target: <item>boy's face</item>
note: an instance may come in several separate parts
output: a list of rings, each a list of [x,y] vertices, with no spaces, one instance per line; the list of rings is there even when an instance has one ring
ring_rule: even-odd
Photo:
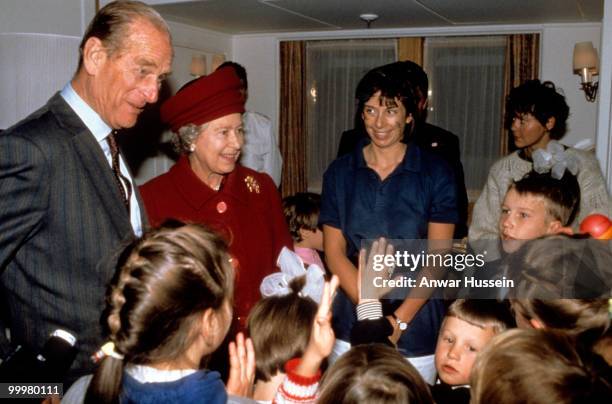
[[[530,194],[519,194],[513,187],[507,192],[502,204],[499,225],[499,231],[503,249],[507,253],[512,253],[519,249],[524,240],[530,240],[538,238],[545,235],[558,233],[562,226],[560,222],[552,218],[547,212],[545,198],[541,196]]]
[[[437,343],[435,354],[435,364],[438,376],[443,382],[452,385],[462,385],[469,384],[470,374],[477,355],[493,337],[495,333],[492,328],[488,327],[484,329],[471,324],[455,317],[447,316],[444,321]]]

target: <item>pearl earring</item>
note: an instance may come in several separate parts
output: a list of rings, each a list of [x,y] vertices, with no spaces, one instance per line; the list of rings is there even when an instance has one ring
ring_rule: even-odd
[[[195,144],[191,144],[189,147],[189,151],[192,152],[194,152],[196,148]]]

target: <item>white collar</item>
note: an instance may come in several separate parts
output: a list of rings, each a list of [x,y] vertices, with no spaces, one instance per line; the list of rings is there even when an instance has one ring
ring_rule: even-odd
[[[162,370],[148,366],[131,364],[126,366],[125,371],[132,377],[141,383],[148,383],[171,382],[178,380],[197,372],[197,370],[193,369]]]
[[[112,128],[105,123],[96,111],[83,100],[73,88],[69,81],[60,93],[60,94],[83,122],[94,136],[98,142],[100,142],[107,137],[112,130]]]

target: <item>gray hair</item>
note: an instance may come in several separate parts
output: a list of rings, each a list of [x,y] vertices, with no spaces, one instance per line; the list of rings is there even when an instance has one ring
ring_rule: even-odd
[[[90,23],[84,34],[83,38],[79,47],[79,63],[77,71],[81,69],[83,62],[83,51],[86,41],[93,37],[100,39],[106,48],[109,55],[113,55],[124,46],[125,39],[128,35],[129,26],[138,18],[142,18],[149,22],[158,29],[171,37],[169,28],[166,22],[156,10],[146,4],[139,1],[124,0],[111,2],[98,11]]]
[[[199,135],[208,127],[208,123],[205,123],[201,125],[189,124],[185,125],[178,129],[177,133],[173,133],[172,142],[173,149],[179,154],[189,154],[193,151],[192,146],[195,142]]]

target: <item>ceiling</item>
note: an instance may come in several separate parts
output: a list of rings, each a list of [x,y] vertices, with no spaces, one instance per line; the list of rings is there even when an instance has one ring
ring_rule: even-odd
[[[453,27],[465,25],[526,24],[584,22],[602,22],[604,0],[202,0],[196,1],[174,0],[148,0],[149,4],[153,5],[167,20],[180,22],[232,35],[266,33],[342,30],[365,29],[367,24],[358,17],[363,13],[376,13],[380,18],[372,23],[371,28],[384,29],[431,27]]]

